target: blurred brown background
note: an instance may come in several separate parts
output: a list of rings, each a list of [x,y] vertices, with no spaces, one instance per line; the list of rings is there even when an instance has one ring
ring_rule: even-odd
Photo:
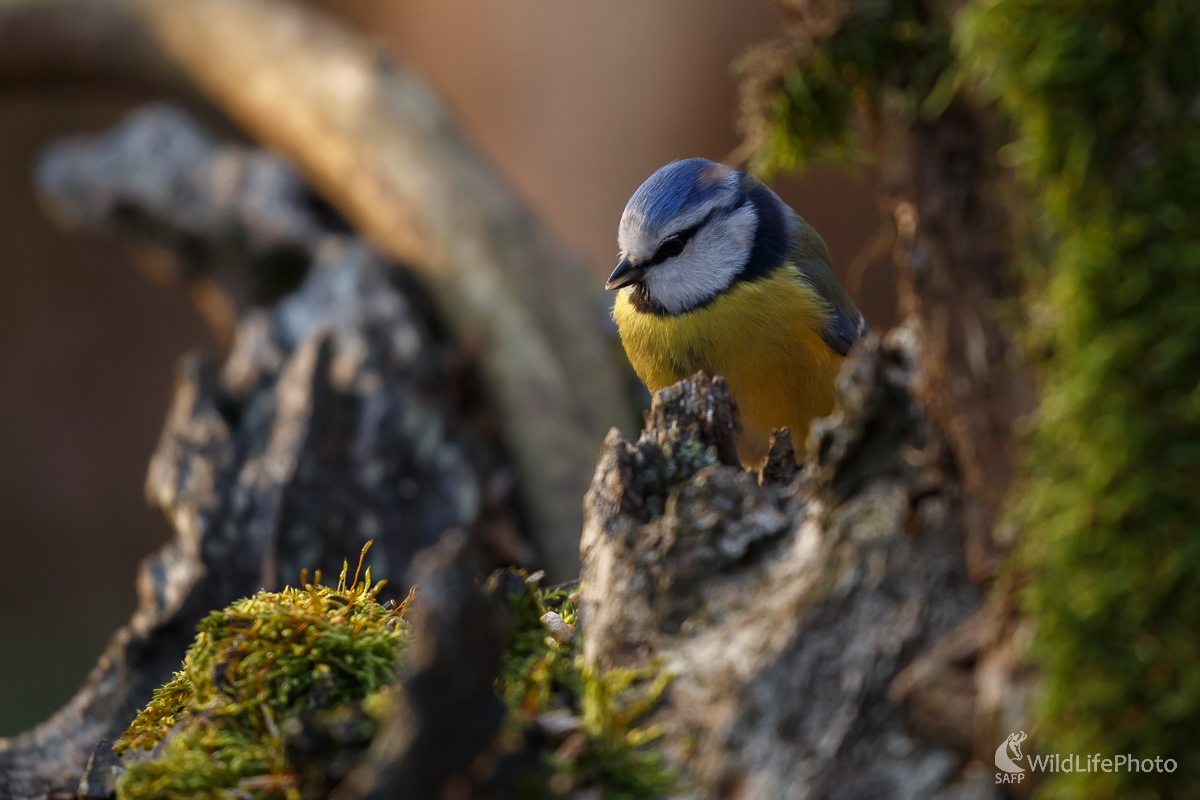
[[[60,233],[41,213],[31,192],[31,175],[39,150],[55,136],[102,130],[148,97],[97,87],[31,87],[0,90],[0,688],[0,735],[15,734],[45,717],[71,696],[113,631],[133,610],[136,563],[166,540],[167,524],[145,506],[140,486],[169,401],[174,362],[186,349],[216,346],[182,289],[157,287],[134,271],[115,241]],[[736,83],[729,65],[746,47],[772,37],[781,19],[770,0],[609,0],[601,4],[560,0],[313,0],[368,33],[431,83],[481,149],[563,238],[587,258],[599,283],[615,263],[615,231],[625,200],[654,169],[675,158],[699,156],[722,160],[735,146]],[[826,237],[838,269],[844,269],[878,224],[867,187],[833,170],[820,170],[800,182],[776,181],[778,191]],[[876,330],[890,324],[895,297],[888,271],[872,267],[856,300]]]

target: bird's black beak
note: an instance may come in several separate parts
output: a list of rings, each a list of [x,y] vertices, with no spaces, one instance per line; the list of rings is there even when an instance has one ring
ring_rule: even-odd
[[[646,271],[640,266],[636,265],[625,257],[617,266],[608,279],[605,285],[605,290],[616,290],[640,281]]]

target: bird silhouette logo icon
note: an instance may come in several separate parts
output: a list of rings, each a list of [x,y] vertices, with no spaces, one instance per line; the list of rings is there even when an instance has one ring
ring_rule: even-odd
[[[1026,733],[1022,732],[1010,734],[1005,741],[1001,743],[995,752],[995,766],[1006,773],[1023,773],[1025,768],[1015,763],[1014,758],[1019,761],[1023,756],[1021,749],[1021,744],[1027,737]]]

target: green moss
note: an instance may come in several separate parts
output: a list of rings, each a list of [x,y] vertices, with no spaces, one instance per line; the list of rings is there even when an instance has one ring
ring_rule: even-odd
[[[1045,679],[1036,705],[1038,751],[1173,758],[1179,763],[1175,773],[1057,773],[1040,790],[1042,797],[1167,798],[1200,795],[1200,535],[1200,244],[1200,4],[1192,0],[974,0],[955,21],[954,62],[947,66],[943,46],[948,25],[916,4],[853,2],[841,29],[796,57],[769,64],[748,126],[757,170],[799,169],[818,157],[845,155],[852,145],[850,118],[856,106],[869,111],[882,86],[895,90],[913,107],[936,112],[968,85],[1005,110],[1018,138],[996,154],[1002,164],[1017,167],[1037,201],[1025,209],[1033,233],[1020,260],[1029,288],[1026,306],[1037,326],[1024,334],[1041,379],[1040,407],[1027,446],[1026,479],[1017,487],[1015,517],[1024,531],[1008,575],[1027,587],[1024,606],[1036,623],[1035,658]],[[888,36],[908,20],[917,26],[907,44]]]
[[[523,572],[494,574],[490,586],[504,585],[514,625],[512,644],[506,653],[497,690],[509,709],[505,735],[510,753],[532,746],[538,755],[517,780],[518,796],[529,798],[549,798],[563,795],[575,788],[594,788],[609,800],[635,800],[665,797],[676,788],[676,774],[664,765],[660,755],[646,745],[660,734],[656,728],[638,727],[659,700],[671,677],[658,668],[601,672],[585,666],[571,643],[563,644],[550,637],[540,617],[553,609],[569,624],[576,624],[576,607],[564,590],[543,591],[523,581]],[[560,711],[579,719],[580,727],[573,742],[540,741],[534,723],[540,715]]]
[[[315,583],[274,593],[260,593],[205,617],[181,670],[139,714],[114,749],[119,753],[154,749],[151,758],[127,760],[128,769],[117,784],[120,800],[184,796],[212,798],[298,796],[293,771],[285,756],[279,729],[286,719],[305,712],[336,708],[380,694],[395,678],[398,662],[410,634],[401,605],[384,606],[375,601],[383,582],[372,586],[369,568],[364,582],[347,585],[345,568],[335,589]]]
[[[159,757],[149,761],[132,763],[118,785],[118,798],[206,798],[229,800],[249,794],[258,797],[280,796],[296,798],[294,781],[281,744],[277,738],[242,729],[228,720],[204,717],[192,720],[173,735]]]
[[[165,737],[167,733],[186,713],[193,698],[192,684],[185,672],[177,672],[167,684],[155,691],[150,704],[140,712],[114,748],[117,753],[122,753],[127,750],[150,749]]]
[[[389,691],[410,633],[401,606],[382,607],[375,599],[382,584],[346,583],[345,568],[336,589],[314,583],[276,593],[260,593],[206,617],[179,673],[142,710],[114,749],[126,755],[126,772],[118,781],[119,800],[187,797],[220,800],[279,797],[298,800],[302,789],[325,786],[320,758],[311,763],[291,763],[280,732],[303,716],[305,729],[356,727],[347,746],[364,747],[391,709]],[[551,609],[574,626],[577,612],[566,590],[542,591],[526,582],[524,573],[501,572],[491,578],[491,591],[503,580],[514,627],[496,686],[509,711],[500,744],[510,755],[526,755],[516,784],[520,796],[553,798],[574,787],[593,787],[611,800],[666,797],[676,786],[676,776],[646,744],[658,736],[657,728],[638,726],[659,700],[670,679],[660,669],[597,671],[586,668],[571,646],[552,639],[540,618]],[[571,747],[539,732],[536,720],[552,710],[565,712],[580,722]]]
[[[1033,260],[1044,266],[1030,299],[1049,311],[1041,400],[1017,516],[1025,525],[1019,564],[1030,572],[1027,608],[1037,621],[1036,655],[1045,679],[1038,705],[1040,750],[1172,758],[1180,765],[1174,773],[1058,773],[1041,790],[1041,797],[1144,798],[1200,796],[1200,557],[1200,239],[1200,5],[1192,0],[1073,0],[1003,0],[975,4],[960,21],[959,50],[1014,121],[1020,137],[1003,154],[1020,169],[1041,200],[1044,247]]]
[[[602,672],[585,666],[583,670],[584,693],[581,705],[584,727],[589,739],[591,756],[575,766],[572,777],[575,784],[585,780],[603,787],[605,796],[614,800],[666,797],[676,786],[676,775],[666,768],[659,753],[643,746],[662,735],[658,726],[636,727],[637,723],[652,711],[673,678],[657,665],[642,669],[618,669]]]
[[[951,61],[949,24],[923,0],[854,0],[833,35],[796,48],[797,58],[781,58],[777,47],[753,51],[737,65],[743,77],[743,125],[747,134],[751,170],[764,178],[777,171],[800,172],[815,162],[838,160],[860,161],[867,159],[853,133],[852,119],[857,109],[869,109],[878,103],[880,90],[886,85],[915,111],[929,98],[940,82],[952,77],[946,73]]]

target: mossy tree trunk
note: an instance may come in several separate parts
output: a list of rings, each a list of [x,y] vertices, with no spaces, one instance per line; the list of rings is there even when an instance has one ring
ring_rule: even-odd
[[[1200,176],[1200,70],[1193,55],[1200,44],[1200,9],[1193,2],[1092,0],[1068,5],[1042,0],[848,2],[785,2],[789,35],[747,59],[747,150],[760,170],[801,168],[814,159],[869,153],[877,167],[882,210],[901,274],[903,304],[921,328],[925,388],[920,395],[947,432],[973,515],[974,576],[1004,575],[994,592],[1001,604],[1021,599],[1037,634],[1031,651],[1003,636],[990,653],[1024,657],[1040,670],[1044,698],[1031,709],[1035,751],[1174,760],[1175,771],[1059,773],[1044,788],[1045,797],[1191,797],[1200,785],[1194,742],[1200,721],[1194,653],[1200,578],[1194,531],[1200,512],[1192,488],[1200,465],[1194,393],[1200,351],[1196,214]],[[997,690],[995,666],[981,657],[976,682]],[[1033,435],[1020,440],[1013,428],[1026,415]],[[1040,377],[1038,409],[1033,413],[1033,373]]]

